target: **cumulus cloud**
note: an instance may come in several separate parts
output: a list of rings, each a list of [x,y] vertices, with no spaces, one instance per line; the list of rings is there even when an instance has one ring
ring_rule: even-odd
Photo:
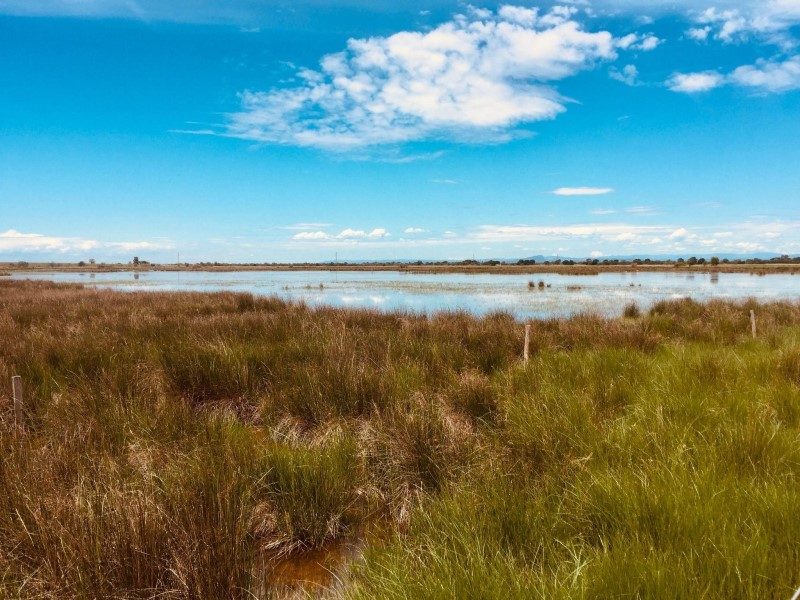
[[[345,149],[426,139],[464,139],[478,141],[501,141],[514,136],[515,126],[554,118],[565,110],[565,101],[552,85],[602,61],[616,59],[617,42],[609,31],[587,32],[575,18],[575,7],[556,7],[545,13],[516,6],[502,6],[495,12],[474,9],[427,32],[402,31],[391,36],[349,40],[344,51],[323,56],[318,70],[302,69],[297,72],[299,83],[294,87],[242,93],[242,110],[228,116],[226,135],[260,142],[334,149]],[[628,45],[648,49],[655,41],[638,37]]]
[[[425,233],[427,230],[417,227],[409,227],[404,230],[404,233],[410,235],[414,235],[418,234]]]
[[[626,50],[630,49],[648,52],[655,49],[665,41],[652,34],[641,35],[635,33],[631,33],[616,40],[616,47]]]
[[[756,64],[739,67],[730,75],[730,81],[734,84],[746,87],[754,88],[763,92],[778,93],[800,88],[800,56],[795,56],[783,61],[772,61],[760,60]]]
[[[687,73],[676,73],[665,83],[671,91],[691,94],[709,91],[722,85],[725,83],[725,77],[718,72],[710,71],[705,72]]]
[[[351,242],[359,240],[380,240],[390,237],[389,231],[384,228],[375,228],[368,232],[360,229],[347,228],[334,236],[322,230],[312,231],[300,231],[292,236],[290,240],[299,241],[311,241],[315,242],[330,241],[342,241]]]
[[[362,230],[356,230],[351,228],[347,228],[340,232],[336,237],[339,239],[358,239],[367,237],[367,233]]]
[[[700,42],[707,40],[711,31],[711,26],[704,26],[706,27],[690,28],[686,33],[687,37],[693,40]]]
[[[800,55],[781,60],[760,60],[753,64],[739,67],[729,74],[725,75],[713,71],[684,74],[676,74],[666,83],[669,89],[676,92],[689,93],[704,92],[725,85],[732,85],[750,89],[756,92],[765,94],[772,93],[780,93],[800,89]]]
[[[711,227],[661,223],[635,224],[624,222],[602,223],[595,222],[571,224],[539,225],[516,224],[506,225],[481,225],[459,233],[449,230],[437,235],[390,238],[385,230],[379,228],[354,238],[340,238],[322,233],[319,238],[308,242],[316,247],[404,248],[473,246],[498,248],[497,244],[508,244],[524,248],[533,243],[550,252],[556,247],[580,254],[591,251],[614,253],[661,252],[665,253],[720,252],[787,251],[791,248],[800,248],[796,232],[800,230],[800,221],[775,221],[754,218],[747,221]],[[406,228],[417,231],[422,228]]]
[[[800,0],[765,0],[740,7],[724,8],[711,7],[694,14],[694,21],[702,27],[690,30],[690,37],[704,42],[713,32],[713,37],[725,43],[736,43],[755,36],[783,47],[791,47],[796,45],[796,40],[792,37],[791,28],[800,23]]]
[[[71,254],[90,251],[125,252],[147,250],[164,250],[174,248],[173,244],[169,242],[134,241],[106,242],[83,238],[51,236],[35,233],[25,233],[10,229],[4,232],[0,232],[0,253],[19,253],[30,252],[41,253],[45,252],[54,253]]]
[[[583,187],[562,187],[551,192],[555,195],[562,196],[595,196],[608,194],[613,192],[614,188]]]

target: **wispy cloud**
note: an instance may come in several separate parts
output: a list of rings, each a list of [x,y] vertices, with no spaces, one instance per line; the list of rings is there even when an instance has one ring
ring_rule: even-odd
[[[648,206],[632,206],[634,207],[629,207],[624,211],[630,214],[636,214],[640,215],[653,214],[656,212],[654,207]]]
[[[306,223],[297,223],[290,225],[283,226],[280,228],[286,230],[303,231],[316,230],[321,229],[325,229],[332,226],[330,223],[310,222]]]
[[[796,45],[796,40],[792,37],[791,29],[800,22],[800,3],[796,0],[761,0],[761,1],[730,8],[709,7],[693,14],[694,21],[701,26],[689,31],[689,36],[699,41],[704,41],[710,36],[725,43],[733,43],[743,41],[755,36],[784,48],[790,48]]]
[[[349,40],[345,50],[322,57],[319,70],[299,69],[297,86],[242,93],[242,110],[230,115],[225,134],[259,142],[341,150],[426,139],[441,139],[489,142],[513,139],[517,125],[555,118],[566,109],[565,102],[552,85],[602,61],[615,59],[620,46],[610,31],[587,32],[576,19],[577,8],[558,6],[546,12],[516,6],[503,6],[496,12],[474,8],[427,32],[405,31],[386,37]],[[638,36],[625,46],[645,50],[655,47],[659,40],[653,36]]]
[[[640,84],[639,79],[639,73],[638,69],[635,65],[629,64],[620,69],[613,67],[609,70],[609,76],[614,80],[622,82],[629,86],[636,86]]]
[[[0,232],[0,253],[23,253],[27,252],[42,253],[48,252],[53,253],[72,254],[81,252],[98,251],[117,253],[148,250],[165,250],[174,248],[174,244],[170,242],[130,241],[101,241],[77,237],[67,237],[53,236],[35,233],[25,233],[10,229],[4,232]]]
[[[552,191],[552,194],[560,196],[593,196],[604,195],[612,193],[615,189],[611,188],[589,187],[562,187]]]
[[[326,240],[331,239],[331,236],[327,233],[323,231],[302,231],[292,236],[291,240],[302,241],[311,241]]]
[[[623,240],[628,236],[660,232],[662,228],[654,226],[643,226],[624,224],[578,224],[574,225],[544,226],[513,225],[507,226],[486,225],[479,227],[474,235],[476,239],[508,242],[517,241],[531,241],[549,238],[565,238],[578,237],[583,238],[601,236],[618,241]]]

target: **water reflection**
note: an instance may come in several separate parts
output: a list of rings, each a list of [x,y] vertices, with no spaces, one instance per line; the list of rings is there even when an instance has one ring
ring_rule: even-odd
[[[619,315],[628,302],[635,302],[645,310],[658,300],[691,297],[700,301],[713,298],[738,299],[753,297],[762,300],[800,300],[800,278],[787,274],[772,274],[762,277],[733,273],[704,275],[666,272],[608,273],[575,276],[546,273],[521,275],[453,274],[416,274],[396,272],[248,272],[213,273],[199,272],[98,273],[90,279],[79,273],[13,273],[12,278],[48,279],[63,282],[79,282],[91,287],[143,291],[222,291],[249,292],[259,295],[273,295],[292,300],[302,301],[311,306],[347,306],[390,311],[397,310],[428,313],[444,310],[465,310],[479,315],[503,310],[522,318],[544,318],[568,316],[580,312],[593,312],[611,316]]]

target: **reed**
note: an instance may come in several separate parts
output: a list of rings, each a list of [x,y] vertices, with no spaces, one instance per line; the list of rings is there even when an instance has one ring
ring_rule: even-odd
[[[522,324],[502,312],[479,319],[457,311],[431,317],[319,308],[242,294],[119,293],[46,283],[2,281],[0,290],[0,598],[249,599],[307,593],[354,598],[587,598],[608,597],[789,598],[800,582],[800,305],[677,301],[613,321],[590,315],[531,322],[530,360],[521,362]],[[303,586],[304,575],[287,582],[285,565],[352,547],[327,588]],[[18,374],[23,382],[22,428],[16,426],[10,379]],[[749,311],[758,313],[758,339],[752,339]]]

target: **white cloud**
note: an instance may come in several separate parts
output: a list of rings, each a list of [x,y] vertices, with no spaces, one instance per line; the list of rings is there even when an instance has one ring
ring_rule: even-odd
[[[534,225],[519,224],[478,226],[461,233],[447,230],[440,235],[417,236],[394,238],[367,234],[353,238],[323,237],[307,242],[317,248],[358,248],[362,251],[396,248],[408,249],[438,247],[485,247],[490,244],[493,250],[501,252],[500,244],[551,254],[557,246],[564,252],[588,256],[590,251],[602,252],[606,254],[648,252],[672,253],[723,252],[744,252],[763,251],[790,252],[792,248],[800,248],[800,239],[796,236],[800,228],[800,221],[781,221],[753,218],[752,220],[711,227],[679,225],[673,223],[645,224],[589,222],[580,224]],[[282,242],[284,249],[296,248],[297,241]]]
[[[329,223],[320,223],[309,222],[305,223],[297,223],[281,227],[281,229],[289,230],[304,231],[324,229],[332,225]]]
[[[403,31],[390,36],[348,40],[346,50],[323,57],[318,71],[298,70],[299,86],[262,92],[247,91],[242,94],[242,111],[229,115],[226,135],[262,142],[339,149],[423,139],[463,139],[486,141],[509,139],[517,125],[553,118],[567,109],[552,83],[592,67],[597,62],[616,58],[614,35],[606,31],[588,32],[574,18],[574,7],[555,7],[545,15],[526,8],[504,6],[496,13],[475,10],[426,32]]]
[[[737,68],[730,76],[730,81],[737,85],[754,88],[766,92],[783,92],[800,88],[800,56],[794,56],[782,62],[760,60],[755,64]]]
[[[609,72],[609,76],[613,79],[631,86],[637,86],[639,73],[635,65],[630,64],[625,66],[620,70],[614,67]]]
[[[684,238],[688,235],[688,231],[684,228],[678,228],[668,235],[668,239],[679,239]]]
[[[417,227],[409,227],[404,230],[404,234],[415,235],[427,232],[426,231],[425,229]]]
[[[694,28],[690,28],[686,33],[687,37],[693,40],[700,42],[707,40],[711,31],[711,26],[706,26],[704,27]]]
[[[620,241],[633,240],[642,234],[661,231],[658,227],[621,224],[580,224],[576,225],[550,226],[528,226],[524,225],[504,226],[485,225],[478,228],[474,238],[486,241],[516,241],[533,240],[545,238],[579,238],[600,236],[607,240]]]
[[[368,232],[359,229],[347,228],[334,236],[322,231],[301,231],[292,236],[290,240],[299,241],[314,241],[318,242],[331,241],[344,241],[352,243],[358,240],[381,240],[390,237],[389,231],[384,228],[375,228]]]
[[[507,5],[499,7],[498,14],[502,19],[517,23],[526,27],[533,27],[535,24],[538,17],[538,8],[527,8],[516,6]]]
[[[674,92],[692,93],[703,92],[725,85],[731,85],[752,89],[760,93],[780,93],[800,89],[800,54],[782,61],[772,60],[760,60],[752,65],[746,65],[739,67],[729,74],[725,75],[712,71],[699,73],[675,74],[666,84]]]
[[[630,48],[634,44],[638,41],[639,37],[636,33],[632,33],[619,38],[616,42],[617,47],[625,50]]]
[[[800,22],[800,0],[761,0],[761,1],[725,9],[713,7],[694,14],[694,20],[703,27],[693,30],[698,35],[692,39],[704,40],[713,32],[714,38],[726,43],[733,43],[743,41],[755,35],[766,41],[785,48],[794,47],[797,43],[790,30]]]
[[[654,208],[650,206],[634,206],[626,209],[626,212],[632,214],[651,214],[655,212]]]
[[[591,211],[591,214],[599,216],[606,215],[615,214],[617,211],[613,209],[595,209]]]
[[[634,45],[634,48],[639,49],[646,52],[654,50],[665,41],[653,35],[647,35],[636,45]]]
[[[701,24],[714,24],[717,28],[717,32],[714,36],[723,41],[730,43],[738,36],[745,33],[751,29],[751,25],[739,9],[719,10],[714,7],[710,7],[697,16],[696,21]]]
[[[695,251],[701,247],[711,251],[749,252],[791,246],[796,231],[800,230],[799,222],[754,220],[726,225],[730,230],[718,232],[701,227],[678,227],[666,225],[633,225],[625,223],[607,224],[594,223],[547,226],[514,225],[506,226],[487,225],[479,227],[466,239],[475,243],[497,243],[552,242],[556,240],[565,240],[584,247],[589,244],[597,248],[605,244],[615,252],[625,249],[634,252],[646,247],[648,251],[671,252]],[[757,240],[767,240],[768,246]],[[745,238],[748,242],[734,242]]]
[[[292,236],[293,240],[303,241],[320,240],[325,240],[330,239],[330,235],[322,231],[302,231]]]
[[[613,192],[614,188],[582,187],[562,187],[551,192],[555,195],[562,196],[593,196],[609,194]]]
[[[725,83],[725,77],[717,72],[709,71],[704,72],[690,73],[687,74],[676,73],[665,83],[671,91],[691,94],[709,91],[722,85]]]
[[[175,247],[171,242],[152,242],[146,241],[122,242],[105,242],[84,238],[51,236],[35,233],[23,233],[13,229],[0,233],[0,253],[44,252],[70,254],[92,251],[108,251],[121,253],[125,252],[147,250],[165,250]]]
[[[338,239],[358,239],[367,237],[367,233],[362,230],[358,230],[347,228],[342,231],[335,237]]]
[[[616,46],[621,49],[626,50],[638,50],[646,52],[652,51],[665,41],[652,34],[640,35],[635,33],[631,33],[616,40]]]

